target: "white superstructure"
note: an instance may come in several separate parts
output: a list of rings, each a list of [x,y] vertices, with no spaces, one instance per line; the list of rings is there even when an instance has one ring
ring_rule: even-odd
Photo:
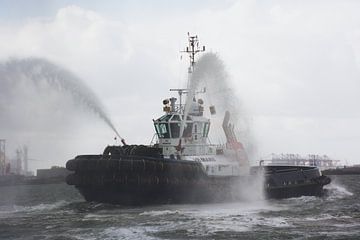
[[[166,114],[155,120],[153,120],[157,136],[157,140],[156,145],[162,149],[162,153],[166,158],[183,160],[196,161],[200,162],[209,176],[232,176],[247,175],[249,171],[247,155],[241,143],[237,140],[233,129],[233,125],[229,124],[230,118],[230,113],[226,112],[223,123],[223,127],[227,141],[226,145],[213,145],[209,144],[208,137],[211,123],[209,118],[204,117],[204,101],[196,95],[205,93],[205,90],[198,92],[194,89],[171,89],[171,91],[177,91],[179,96],[179,103],[177,98],[172,97],[163,101],[163,109]],[[190,54],[190,60],[189,75],[191,75],[195,66],[195,54],[204,51],[205,47],[199,48],[197,36],[189,36],[189,45],[184,52]],[[215,106],[209,106],[211,114],[215,114]],[[183,105],[182,99],[185,94],[187,101]]]

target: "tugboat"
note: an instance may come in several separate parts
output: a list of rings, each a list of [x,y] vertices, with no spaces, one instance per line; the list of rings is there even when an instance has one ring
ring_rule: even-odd
[[[271,198],[284,198],[306,196],[321,196],[326,192],[323,186],[329,184],[332,180],[328,177],[323,175],[319,166],[323,165],[322,162],[329,163],[328,158],[319,160],[317,155],[309,155],[309,157],[304,157],[297,154],[283,154],[279,155],[273,154],[271,159],[262,159],[259,163],[260,166],[252,167],[251,171],[255,173],[259,171],[263,172],[264,176],[264,188],[266,197]]]
[[[321,171],[318,167],[314,166],[283,165],[262,165],[264,161],[260,161],[260,166],[250,168],[253,175],[254,174],[258,174],[259,171],[264,174],[264,193],[267,198],[276,198],[274,199],[288,198],[304,196],[323,196],[326,192],[323,186],[328,184],[332,181],[329,177],[322,175]]]
[[[196,96],[204,91],[196,93],[194,89],[169,89],[178,93],[179,99],[172,97],[163,101],[163,107],[164,115],[153,121],[158,142],[150,146],[140,145],[127,145],[122,138],[123,146],[107,146],[101,155],[80,155],[67,162],[66,168],[75,172],[67,177],[67,183],[76,187],[87,201],[92,201],[125,204],[199,202],[221,201],[231,197],[231,183],[238,181],[239,177],[245,177],[249,175],[249,166],[247,156],[243,146],[237,139],[230,123],[230,113],[226,112],[223,123],[223,127],[227,141],[225,145],[213,145],[208,143],[208,136],[210,129],[210,119],[204,116],[204,101]],[[189,36],[189,44],[185,51],[190,57],[189,78],[194,70],[196,54],[205,51],[205,47],[199,47],[198,36]],[[212,114],[216,111],[214,106],[209,106]],[[183,96],[186,95],[186,103],[182,103]]]
[[[210,144],[208,138],[210,127],[210,119],[204,116],[204,101],[198,96],[206,93],[190,87],[186,89],[169,89],[178,93],[179,99],[173,97],[163,100],[163,107],[164,115],[153,121],[157,139],[153,145],[127,145],[124,139],[121,140],[122,146],[107,146],[102,154],[96,155],[79,155],[66,163],[66,168],[74,172],[66,178],[67,183],[76,187],[87,201],[132,205],[162,203],[192,203],[230,201],[238,199],[237,188],[252,181],[255,175],[251,175],[248,158],[242,143],[238,140],[234,131],[234,124],[230,123],[231,116],[229,111],[225,112],[222,126],[226,139],[226,143],[221,145]],[[189,82],[195,67],[195,56],[199,53],[205,51],[205,47],[199,47],[198,37],[188,35],[189,44],[183,52],[190,54]],[[211,115],[216,113],[215,106],[209,106]],[[186,102],[182,102],[184,96],[186,96]]]

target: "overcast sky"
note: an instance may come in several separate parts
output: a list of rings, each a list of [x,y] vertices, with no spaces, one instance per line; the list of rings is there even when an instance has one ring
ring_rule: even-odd
[[[186,78],[186,58],[180,59],[179,51],[186,45],[186,32],[198,35],[202,44],[206,45],[208,50],[217,53],[224,62],[237,93],[244,105],[251,120],[259,157],[265,157],[272,153],[326,154],[349,163],[359,163],[360,129],[360,1],[325,0],[321,1],[252,1],[215,1],[211,0],[191,1],[74,1],[56,0],[52,1],[38,0],[8,1],[0,0],[0,59],[5,62],[8,58],[43,57],[71,71],[82,79],[98,95],[120,133],[129,143],[149,143],[154,133],[152,120],[162,114],[161,100],[169,96],[168,88],[182,87]],[[30,144],[30,156],[41,161],[29,163],[32,168],[63,164],[78,153],[100,153],[106,144],[112,144],[113,133],[100,121],[89,115],[74,118],[74,130],[60,136],[42,137],[34,141],[31,134],[22,134],[14,129],[9,129],[6,123],[0,123],[0,138],[8,138],[9,151],[13,151],[20,144]],[[45,154],[41,146],[53,141],[55,146],[48,146]]]

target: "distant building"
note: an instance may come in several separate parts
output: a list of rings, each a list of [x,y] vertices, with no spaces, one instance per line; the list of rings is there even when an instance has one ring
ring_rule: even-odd
[[[284,165],[305,166],[316,166],[320,168],[321,169],[330,169],[335,168],[339,166],[340,160],[337,160],[331,159],[326,155],[322,155],[308,154],[307,156],[303,156],[299,154],[271,154],[271,158],[269,159],[262,159],[261,162],[265,164],[278,165]]]

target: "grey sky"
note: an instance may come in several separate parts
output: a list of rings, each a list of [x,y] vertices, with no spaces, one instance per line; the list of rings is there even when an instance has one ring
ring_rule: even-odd
[[[119,131],[131,143],[149,143],[153,134],[152,119],[161,115],[161,101],[168,96],[168,88],[182,87],[186,77],[186,57],[181,62],[179,51],[186,45],[186,32],[198,34],[201,42],[223,59],[236,91],[243,102],[251,119],[260,157],[273,153],[308,153],[325,154],[353,163],[359,163],[360,127],[360,71],[360,1],[199,1],[88,1],[0,1],[0,57],[3,61],[10,57],[44,57],[70,70],[84,80],[102,100]],[[50,139],[43,134],[34,133],[23,136],[19,132],[12,134],[5,122],[0,124],[0,139],[3,132],[8,141],[10,151],[23,142],[30,144],[30,153],[45,163],[31,163],[33,167],[61,164],[73,156],[85,152],[99,153],[106,144],[112,144],[113,133],[97,119],[82,112],[78,118],[71,109],[74,132],[68,129]],[[55,146],[48,146],[46,153],[41,149],[42,144],[53,140]],[[57,154],[50,160],[46,159],[51,151]]]

